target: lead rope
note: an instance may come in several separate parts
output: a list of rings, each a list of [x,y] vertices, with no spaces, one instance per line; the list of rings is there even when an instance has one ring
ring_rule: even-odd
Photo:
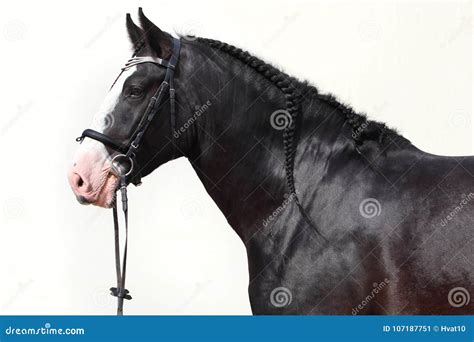
[[[123,316],[123,307],[124,299],[129,300],[133,298],[129,295],[129,291],[125,288],[127,255],[128,247],[128,205],[127,188],[126,177],[122,175],[120,183],[120,188],[122,204],[122,208],[125,222],[125,240],[124,253],[122,266],[121,268],[120,247],[120,239],[117,205],[117,200],[113,207],[113,211],[115,243],[115,261],[116,265],[117,287],[110,287],[111,295],[117,297],[118,301],[117,306],[117,316]]]
[[[174,133],[176,129],[176,101],[174,81],[174,72],[179,58],[181,43],[179,39],[173,38],[173,45],[171,55],[168,61],[153,57],[135,57],[141,46],[136,49],[132,57],[126,64],[122,71],[134,65],[142,63],[153,63],[167,68],[165,78],[152,97],[146,109],[142,119],[139,123],[136,131],[132,135],[132,140],[128,146],[117,142],[113,139],[102,133],[89,129],[84,130],[81,136],[75,140],[81,142],[87,137],[98,141],[120,153],[113,158],[111,164],[118,163],[120,159],[125,159],[130,162],[130,169],[126,172],[118,171],[116,175],[120,178],[120,189],[123,213],[125,222],[125,240],[123,260],[121,263],[120,252],[120,237],[117,204],[117,189],[113,208],[115,255],[117,286],[110,288],[111,294],[118,299],[117,313],[118,317],[123,315],[123,309],[124,299],[128,300],[132,299],[128,291],[125,287],[128,240],[128,218],[127,177],[131,174],[136,155],[135,154],[145,133],[156,114],[161,104],[166,90],[169,90],[170,106],[171,136],[174,137]],[[136,174],[137,178],[132,178],[130,182],[136,185],[140,184],[140,174]],[[172,139],[173,145],[173,159],[176,155],[176,144]],[[114,84],[120,76],[115,80]]]

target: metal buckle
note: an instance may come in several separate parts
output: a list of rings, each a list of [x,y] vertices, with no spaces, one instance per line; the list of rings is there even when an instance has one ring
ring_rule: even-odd
[[[132,157],[127,157],[127,156],[123,154],[118,154],[112,159],[111,164],[111,169],[114,174],[119,177],[127,176],[131,174],[132,171],[134,166]],[[113,164],[117,164],[118,166],[122,165],[123,166],[124,165],[123,160],[124,162],[124,158],[126,163],[127,161],[130,165],[130,169],[126,172],[121,171],[120,168]],[[122,164],[120,161],[122,158]]]

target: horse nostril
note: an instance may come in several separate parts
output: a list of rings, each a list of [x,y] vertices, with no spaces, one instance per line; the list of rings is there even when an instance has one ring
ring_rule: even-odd
[[[82,177],[78,176],[77,183],[77,185],[78,187],[82,187],[84,185],[84,181],[83,181]]]

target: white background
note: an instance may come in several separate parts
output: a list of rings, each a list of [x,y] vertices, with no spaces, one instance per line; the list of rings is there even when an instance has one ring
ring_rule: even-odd
[[[134,14],[141,5],[150,19],[167,32],[192,33],[225,41],[243,48],[301,78],[307,79],[324,91],[333,93],[356,109],[397,129],[421,149],[435,154],[472,155],[472,6],[470,2],[353,1],[349,2],[269,1],[131,1],[123,2],[75,1],[16,1],[3,2],[0,9],[1,89],[0,138],[1,157],[0,177],[0,314],[114,314],[114,299],[108,295],[108,287],[115,284],[111,211],[77,204],[67,183],[66,173],[77,145],[74,140],[90,123],[108,88],[130,52],[124,24],[126,11]],[[128,281],[134,300],[126,303],[126,314],[249,314],[247,262],[244,246],[208,196],[186,160],[182,159],[165,165],[145,179],[142,187],[130,190],[131,232]]]

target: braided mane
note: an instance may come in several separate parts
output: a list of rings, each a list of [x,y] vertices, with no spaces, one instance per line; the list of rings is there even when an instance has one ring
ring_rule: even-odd
[[[286,109],[291,116],[291,122],[285,129],[283,135],[284,141],[285,163],[286,174],[288,187],[291,194],[295,193],[293,174],[294,157],[295,153],[294,142],[295,123],[298,117],[300,110],[301,95],[297,91],[291,78],[277,69],[265,63],[261,60],[240,49],[225,43],[218,41],[209,39],[199,38],[198,40],[214,48],[224,52],[238,59],[255,70],[274,84],[283,92],[286,100]]]
[[[296,151],[295,134],[296,125],[301,109],[301,103],[304,96],[309,95],[315,96],[323,102],[341,111],[345,116],[347,124],[351,127],[353,133],[358,133],[351,135],[356,148],[368,140],[375,140],[382,146],[386,137],[391,136],[391,141],[396,140],[403,142],[409,142],[384,124],[367,119],[365,115],[356,113],[351,107],[339,102],[332,94],[320,94],[316,87],[310,85],[299,81],[295,78],[290,76],[241,49],[226,43],[211,39],[203,38],[197,38],[198,41],[227,54],[237,59],[254,70],[272,83],[281,90],[286,100],[286,109],[291,116],[291,121],[285,129],[283,133],[283,143],[284,147],[286,180],[289,192],[293,195],[296,203],[307,223],[312,227],[320,234],[318,230],[311,221],[304,209],[301,205],[296,193],[294,182],[294,160]]]

